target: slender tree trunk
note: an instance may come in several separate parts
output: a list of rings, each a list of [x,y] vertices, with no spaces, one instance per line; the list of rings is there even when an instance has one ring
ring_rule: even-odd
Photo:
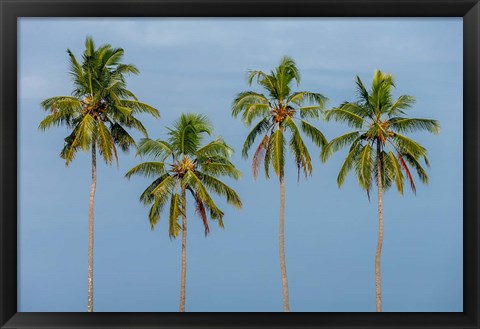
[[[284,220],[285,198],[285,193],[284,174],[282,169],[279,177],[280,181],[280,216],[279,239],[279,248],[280,262],[282,282],[283,296],[283,300],[284,312],[290,312],[289,305],[289,299],[288,284],[286,266],[285,256],[284,237]]]
[[[88,312],[93,312],[93,259],[94,237],[94,199],[96,187],[96,146],[94,142],[92,145],[92,178],[90,194],[89,203],[89,216],[88,239],[88,297],[87,308]]]
[[[182,249],[181,272],[181,278],[180,301],[180,312],[185,312],[185,305],[186,271],[186,244],[187,232],[186,209],[186,192],[184,187],[182,187],[182,196],[181,194],[182,202]]]
[[[381,273],[381,269],[380,265],[381,255],[383,240],[383,228],[384,224],[383,219],[383,189],[381,172],[381,160],[380,155],[381,149],[379,144],[377,144],[377,168],[378,176],[377,174],[378,192],[378,215],[379,223],[378,238],[375,259],[375,277],[376,299],[376,312],[382,312],[382,308]]]

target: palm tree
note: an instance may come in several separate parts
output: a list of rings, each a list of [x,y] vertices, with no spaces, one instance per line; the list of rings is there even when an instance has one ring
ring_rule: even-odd
[[[406,117],[406,111],[411,108],[415,100],[412,96],[404,95],[394,100],[392,90],[395,86],[392,75],[375,70],[372,83],[371,90],[368,92],[358,75],[356,81],[358,96],[357,102],[345,102],[339,107],[326,112],[326,121],[332,119],[345,123],[356,130],[340,136],[332,140],[322,151],[321,157],[324,162],[335,152],[348,145],[350,146],[348,154],[340,170],[337,180],[339,187],[342,185],[348,172],[354,170],[360,186],[366,191],[369,199],[373,181],[378,186],[378,211],[379,227],[375,261],[376,312],[382,312],[380,259],[383,241],[383,194],[394,182],[399,193],[403,195],[403,185],[406,178],[414,194],[416,189],[410,168],[414,169],[422,183],[428,183],[428,175],[420,162],[423,158],[425,165],[429,166],[426,149],[418,143],[404,135],[404,133],[426,130],[431,133],[438,134],[440,130],[439,123],[435,120]]]
[[[211,219],[217,221],[220,227],[224,228],[223,219],[224,213],[219,209],[211,197],[210,193],[226,198],[227,203],[231,204],[238,208],[242,206],[241,200],[234,190],[217,178],[221,176],[227,176],[237,180],[241,174],[229,160],[233,151],[220,137],[202,146],[203,136],[212,134],[212,125],[205,116],[194,114],[182,114],[169,131],[169,137],[167,141],[147,139],[142,139],[139,145],[139,154],[143,156],[150,156],[158,161],[145,162],[133,167],[126,175],[127,179],[136,174],[156,178],[140,196],[140,202],[146,205],[152,205],[148,216],[152,230],[158,222],[162,211],[169,200],[169,238],[177,238],[181,230],[182,236],[180,306],[180,312],[185,312],[186,260],[186,249],[187,227],[186,207],[187,199],[186,192],[189,191],[194,200],[196,214],[202,219],[205,235],[209,234],[209,227],[207,219],[207,210]],[[177,221],[182,217],[181,225]],[[166,162],[171,156],[171,162]]]
[[[125,75],[140,73],[134,65],[121,63],[124,52],[122,48],[113,48],[109,43],[96,48],[92,37],[87,37],[85,43],[85,50],[80,64],[70,49],[66,50],[70,59],[70,73],[73,79],[74,89],[71,96],[57,96],[46,99],[41,104],[44,109],[50,112],[40,123],[39,128],[45,130],[53,126],[65,125],[71,132],[64,140],[64,146],[60,154],[68,166],[79,150],[87,151],[91,149],[92,163],[92,178],[89,205],[88,262],[88,297],[87,306],[88,312],[93,312],[93,254],[94,232],[94,198],[96,186],[96,160],[97,150],[108,165],[115,159],[118,166],[117,147],[126,152],[131,146],[136,147],[135,141],[124,128],[133,128],[138,130],[147,137],[147,132],[142,124],[134,115],[140,113],[147,113],[157,118],[159,114],[158,110],[138,100],[136,96],[126,87]]]
[[[292,92],[292,85],[294,81],[299,85],[300,81],[300,74],[293,59],[284,56],[277,67],[268,74],[261,71],[249,71],[248,78],[249,86],[254,80],[268,93],[266,95],[252,91],[246,91],[238,94],[232,105],[232,115],[236,117],[241,115],[244,123],[250,127],[254,119],[261,118],[248,135],[244,143],[242,154],[244,158],[248,158],[248,152],[258,135],[263,136],[253,156],[252,165],[253,177],[257,177],[259,166],[264,163],[265,177],[269,179],[269,170],[270,164],[279,178],[280,188],[280,210],[279,249],[284,311],[289,312],[289,297],[284,246],[284,225],[285,191],[284,177],[286,138],[286,134],[291,135],[288,144],[294,157],[299,177],[301,170],[306,177],[312,173],[311,157],[301,135],[301,131],[312,140],[317,146],[322,147],[326,144],[326,139],[320,131],[306,121],[309,119],[319,119],[327,98],[320,94],[307,91]]]

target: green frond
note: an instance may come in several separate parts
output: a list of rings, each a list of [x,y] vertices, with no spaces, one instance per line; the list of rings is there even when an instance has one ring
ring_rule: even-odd
[[[409,132],[414,132],[419,131],[426,130],[431,133],[436,134],[440,133],[440,126],[438,121],[429,119],[411,118],[393,117],[387,121],[389,124],[391,129],[402,133]]]
[[[373,168],[374,182],[378,187],[378,179],[379,173],[381,179],[383,191],[387,191],[391,186],[396,179],[396,174],[394,164],[391,160],[388,153],[383,150],[380,152],[374,152]],[[380,171],[378,171],[377,164],[378,159],[380,162]],[[403,194],[403,188],[402,191]]]
[[[169,195],[167,194],[172,194],[174,189],[177,184],[177,181],[172,176],[168,175],[152,190],[151,195],[152,193],[155,197],[160,196]]]
[[[222,138],[219,137],[214,140],[199,148],[194,154],[198,157],[215,157],[219,156],[221,157],[230,158],[234,151],[231,147],[228,146]]]
[[[141,195],[139,199],[139,201],[145,205],[148,205],[153,203],[154,201],[155,195],[152,193],[159,184],[163,182],[166,178],[170,176],[169,173],[165,173],[158,178],[153,181],[144,191]],[[162,194],[158,196],[160,197],[167,197],[171,194],[167,193]]]
[[[372,174],[374,170],[374,166],[372,156],[372,148],[369,144],[365,144],[362,148],[358,155],[358,159],[356,159],[355,164],[355,170],[358,182],[361,187],[368,192],[371,188]]]
[[[398,192],[402,195],[403,195],[403,186],[404,176],[402,172],[402,167],[398,161],[394,153],[390,151],[388,154],[389,163],[391,164],[392,170],[392,180],[395,180]],[[387,158],[387,155],[385,155],[385,158]]]
[[[336,152],[348,145],[350,145],[359,138],[360,134],[360,131],[355,131],[353,132],[347,133],[333,139],[323,148],[321,153],[320,155],[322,162],[326,162],[334,152]]]
[[[362,149],[361,139],[357,138],[352,144],[352,145],[346,158],[343,163],[338,175],[337,179],[337,183],[340,188],[342,186],[349,171],[351,171],[354,167],[360,153]]]
[[[271,149],[271,160],[274,170],[278,176],[284,171],[285,161],[285,144],[283,130],[277,129],[273,134],[270,139]]]
[[[128,171],[125,175],[125,176],[128,180],[133,175],[140,175],[146,177],[152,177],[165,174],[165,163],[163,162],[144,162],[135,166]]]
[[[237,208],[242,208],[242,203],[237,193],[231,188],[221,181],[214,177],[200,172],[196,173],[202,183],[210,190],[216,193],[217,195],[225,197],[228,203],[233,205]]]
[[[111,164],[114,154],[114,142],[109,130],[101,120],[97,118],[97,132],[98,130],[97,139],[97,147],[100,154],[104,159],[107,164]],[[118,162],[118,160],[115,153],[115,159],[116,157]]]
[[[376,116],[380,116],[383,114],[388,114],[393,102],[392,89],[395,87],[392,75],[384,73],[379,70],[375,70],[374,75],[372,82],[370,97],[369,102],[371,106],[374,110]]]
[[[244,145],[242,151],[242,156],[245,158],[249,157],[248,156],[248,151],[253,144],[257,136],[264,133],[268,131],[272,124],[271,125],[271,120],[270,116],[266,116],[268,117],[265,117],[256,124],[250,132],[247,137],[244,143]]]
[[[207,158],[197,158],[200,168],[204,173],[218,177],[221,176],[227,176],[233,178],[237,180],[241,177],[241,172],[237,169],[235,167],[232,163],[224,158],[218,157],[211,157]]]
[[[250,86],[251,86],[254,80],[257,79],[257,83],[258,83],[263,80],[265,80],[268,76],[267,74],[262,71],[258,70],[249,70],[247,73],[247,81]],[[273,88],[273,84],[271,87]]]
[[[245,123],[248,118],[248,122],[251,122],[252,119],[259,116],[265,112],[265,106],[268,113],[268,99],[262,94],[251,91],[245,91],[238,94],[237,95],[232,104],[232,116],[237,117],[241,113],[243,113],[243,119]],[[250,114],[244,114],[248,112]]]
[[[392,141],[398,151],[402,154],[406,152],[408,152],[415,156],[416,158],[421,157],[427,158],[426,157],[426,149],[422,146],[416,142],[409,138],[401,134],[397,133],[395,133],[390,139],[389,137],[389,141]]]
[[[110,133],[112,137],[115,144],[116,145],[118,145],[123,152],[127,152],[130,148],[131,147],[137,148],[135,141],[125,129],[120,125],[116,123],[110,126]]]
[[[300,132],[294,121],[289,117],[286,118],[284,122],[286,128],[290,130],[292,134],[289,144],[291,150],[294,156],[295,160],[297,166],[298,176],[300,175],[300,170],[302,170],[304,174],[305,178],[312,173],[312,169],[311,158],[309,154],[308,150],[301,137]]]
[[[355,81],[355,83],[357,87],[357,96],[360,102],[367,104],[369,104],[370,97],[369,93],[366,88],[359,76],[357,74]]]
[[[300,124],[301,129],[311,140],[315,145],[322,148],[328,143],[327,140],[321,131],[316,128],[315,127],[304,120],[301,120],[301,126]]]
[[[195,173],[191,171],[187,171],[187,172],[182,179],[181,184],[182,186],[190,188],[197,193],[199,198],[203,203],[205,207],[209,210],[211,220],[219,220],[219,225],[223,226],[221,221],[224,215],[224,214],[216,205],[205,187],[199,178]]]
[[[86,114],[75,128],[73,132],[75,133],[67,151],[62,158],[66,160],[67,165],[73,160],[75,153],[78,149],[88,150],[90,146],[96,135],[97,126],[96,126],[94,118],[88,114]]]
[[[171,199],[169,215],[169,223],[168,227],[169,237],[172,238],[177,238],[179,234],[182,229],[181,225],[178,222],[179,217],[183,214],[182,209],[182,201],[183,203],[181,196],[176,193],[172,195]]]
[[[160,218],[160,214],[168,201],[168,196],[162,195],[156,195],[158,196],[153,196],[153,202],[150,208],[149,215],[148,213],[148,217],[150,224],[151,230],[153,230],[158,222]]]
[[[418,158],[408,150],[404,150],[401,155],[412,168],[416,170],[417,174],[420,179],[422,183],[427,184],[429,179],[427,173],[418,160]],[[426,161],[428,161],[428,158],[427,160],[425,156]]]
[[[334,108],[325,112],[325,120],[329,122],[332,118],[336,121],[343,122],[351,127],[359,129],[363,127],[364,122],[364,118],[358,114],[363,109],[359,104],[353,103],[344,103],[338,108]]]
[[[320,119],[323,111],[323,106],[306,106],[304,107],[300,107],[298,110],[301,119]]]
[[[114,108],[122,115],[126,117],[128,117],[132,115],[133,110],[130,108],[125,106],[119,105],[114,105]]]
[[[124,106],[130,109],[132,114],[145,113],[149,113],[152,117],[156,118],[160,118],[160,112],[155,108],[145,103],[135,100],[123,100],[122,102]]]
[[[273,151],[272,151],[274,147],[274,143],[272,143],[272,139],[275,133],[275,130],[272,130],[270,135],[268,141],[265,152],[264,163],[264,167],[265,175],[266,179],[269,179],[269,171],[270,165],[272,161],[272,157]]]
[[[161,161],[165,161],[167,158],[173,154],[173,150],[171,145],[167,142],[158,139],[154,140],[147,138],[142,138],[139,143],[138,148],[138,153],[142,156],[149,156],[160,159]]]
[[[172,150],[178,151],[181,154],[185,154],[194,155],[202,142],[204,134],[210,135],[213,129],[212,125],[206,116],[192,113],[182,113],[180,117],[169,130],[169,143],[172,147]]]
[[[41,102],[41,105],[44,110],[49,111],[53,114],[56,114],[60,116],[64,116],[68,115],[72,116],[79,112],[83,110],[82,102],[78,99],[74,97],[68,96],[57,96],[46,99]]]
[[[328,100],[328,98],[319,93],[315,93],[307,91],[299,91],[291,94],[287,100],[286,104],[292,103],[300,107],[300,114],[303,119],[309,117],[318,119],[321,111],[323,110]],[[303,106],[306,104],[313,104],[313,106]]]
[[[399,115],[403,115],[405,114],[404,110],[407,110],[411,108],[415,102],[415,98],[411,96],[407,95],[401,95],[391,106],[389,110],[388,108],[387,114],[390,116]]]

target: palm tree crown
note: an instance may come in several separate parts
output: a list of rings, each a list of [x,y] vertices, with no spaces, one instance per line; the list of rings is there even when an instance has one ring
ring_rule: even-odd
[[[50,112],[39,125],[40,129],[44,130],[53,126],[65,125],[72,130],[71,134],[65,138],[65,144],[60,155],[65,160],[67,165],[73,160],[78,150],[88,150],[91,146],[98,147],[99,152],[107,163],[111,163],[114,157],[118,162],[116,144],[122,151],[126,151],[132,146],[136,146],[134,140],[124,128],[133,128],[138,130],[147,137],[147,132],[142,124],[134,115],[140,113],[147,113],[157,118],[159,114],[158,110],[138,100],[136,96],[127,89],[125,75],[130,74],[138,74],[138,70],[134,65],[121,63],[124,52],[122,48],[114,48],[110,45],[106,44],[96,48],[92,38],[87,37],[81,63],[79,63],[74,55],[69,49],[67,50],[70,60],[70,71],[74,84],[74,89],[71,96],[59,96],[48,98],[41,103],[44,109]]]
[[[201,218],[204,226],[205,234],[209,233],[207,214],[223,228],[223,218],[224,214],[217,206],[209,193],[213,193],[226,198],[228,203],[240,208],[242,204],[240,199],[236,192],[217,178],[221,176],[227,176],[236,179],[240,178],[240,173],[229,160],[233,151],[220,137],[202,146],[204,134],[210,135],[212,131],[212,126],[205,116],[194,114],[182,114],[180,118],[169,131],[169,137],[167,141],[147,139],[142,139],[139,145],[139,154],[143,156],[150,156],[158,161],[145,162],[133,167],[126,175],[127,179],[136,174],[156,178],[140,196],[140,201],[146,205],[150,205],[149,220],[153,230],[159,219],[160,213],[170,199],[169,218],[169,235],[172,239],[177,237],[181,229],[178,220],[182,212],[182,202],[186,202],[181,196],[182,190],[188,190],[194,199],[196,212]],[[171,162],[166,161],[171,157]]]
[[[292,92],[292,86],[295,82],[298,87],[300,80],[300,74],[293,59],[284,56],[278,66],[268,74],[261,71],[249,71],[248,82],[251,86],[254,80],[266,91],[267,95],[251,91],[240,92],[232,104],[232,114],[235,118],[240,115],[245,124],[250,126],[254,119],[260,118],[260,121],[256,124],[248,135],[243,146],[242,154],[246,159],[249,150],[253,144],[257,136],[264,135],[253,156],[252,169],[255,178],[259,167],[264,161],[265,175],[269,178],[269,168],[271,164],[278,176],[283,171],[285,163],[285,149],[286,143],[285,132],[289,131],[291,135],[288,144],[293,154],[299,174],[301,169],[305,176],[310,175],[312,171],[311,158],[300,133],[300,130],[306,135],[318,146],[322,147],[327,143],[324,135],[316,128],[307,122],[308,119],[319,119],[327,98],[320,94],[307,91]],[[296,123],[300,122],[300,129]]]
[[[425,170],[422,166],[421,159],[429,167],[426,149],[418,143],[404,135],[404,133],[425,130],[438,135],[440,129],[439,124],[436,120],[406,117],[406,112],[415,102],[413,96],[403,95],[394,100],[391,92],[395,86],[392,75],[375,70],[371,88],[368,92],[358,75],[356,81],[358,96],[357,102],[345,102],[339,107],[325,112],[327,121],[332,119],[343,122],[357,130],[347,133],[332,140],[323,150],[321,156],[324,162],[335,152],[348,145],[350,146],[348,154],[341,168],[337,179],[338,185],[342,185],[348,172],[353,169],[360,185],[369,195],[372,185],[373,178],[380,176],[383,189],[388,189],[394,182],[400,194],[403,194],[403,185],[406,177],[412,190],[417,191],[409,166],[414,169],[423,183],[428,183],[428,177]],[[380,166],[376,165],[378,160]]]

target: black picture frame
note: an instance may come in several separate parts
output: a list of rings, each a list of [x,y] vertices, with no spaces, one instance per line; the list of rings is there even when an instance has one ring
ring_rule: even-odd
[[[143,0],[105,1],[85,0],[81,1],[41,0],[0,0],[1,29],[0,50],[1,57],[0,84],[0,200],[0,326],[5,329],[22,328],[228,328],[365,328],[369,327],[402,328],[479,328],[479,241],[478,200],[479,144],[479,86],[480,7],[479,0],[248,0]],[[463,17],[464,26],[463,35],[464,44],[463,93],[464,98],[463,145],[464,222],[463,295],[464,312],[459,313],[220,313],[17,313],[17,36],[17,18],[22,17],[118,17],[244,17],[248,16],[265,17]]]

